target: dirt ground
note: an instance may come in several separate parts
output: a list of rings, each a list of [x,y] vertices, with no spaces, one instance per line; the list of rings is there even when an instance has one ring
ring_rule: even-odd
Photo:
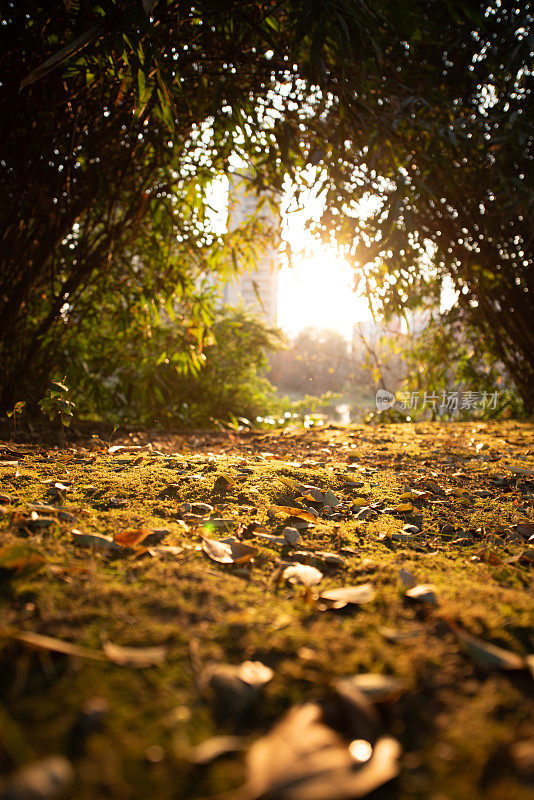
[[[336,427],[268,433],[132,433],[109,441],[102,435],[72,441],[64,448],[5,438],[0,448],[0,798],[204,798],[224,793],[225,797],[323,800],[367,796],[405,800],[527,800],[534,789],[534,749],[532,564],[534,560],[534,424],[475,422]]]

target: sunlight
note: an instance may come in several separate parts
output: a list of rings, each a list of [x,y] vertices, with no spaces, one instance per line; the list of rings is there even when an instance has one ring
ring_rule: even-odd
[[[288,184],[282,203],[283,237],[292,252],[291,267],[285,255],[281,260],[278,288],[278,324],[287,334],[294,335],[305,327],[329,328],[337,331],[351,341],[354,323],[372,319],[362,286],[356,287],[357,279],[352,268],[334,245],[328,245],[315,238],[306,227],[308,220],[317,220],[322,212],[324,201],[311,187],[302,205],[291,211],[291,188]]]
[[[292,252],[291,267],[286,256],[281,254],[278,282],[278,324],[288,335],[293,336],[306,327],[326,328],[335,330],[351,341],[354,323],[372,319],[362,287],[354,291],[355,277],[351,267],[333,245],[329,246],[316,239],[306,228],[307,220],[319,218],[323,204],[322,200],[310,189],[302,206],[290,210],[292,192],[288,182],[281,204],[282,226],[282,237]],[[223,233],[227,228],[228,205],[228,180],[224,175],[212,183],[206,195],[208,220],[215,233]],[[243,163],[234,158],[234,169],[243,168]]]
[[[287,334],[294,335],[304,328],[309,326],[334,329],[350,340],[354,323],[371,319],[366,299],[360,290],[353,292],[354,276],[352,269],[334,249],[312,239],[311,247],[308,243],[305,253],[293,257],[293,266],[282,265],[279,276],[278,324]],[[292,246],[296,249],[298,245],[298,239],[291,242]]]

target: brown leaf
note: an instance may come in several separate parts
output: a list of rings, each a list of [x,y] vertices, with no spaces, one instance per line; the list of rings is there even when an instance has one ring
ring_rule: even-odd
[[[524,538],[528,538],[534,534],[534,522],[530,522],[526,523],[521,523],[516,526],[517,532]]]
[[[475,553],[472,559],[478,558],[481,561],[487,563],[491,565],[498,565],[503,563],[502,559],[489,547],[485,547]]]
[[[268,797],[274,800],[347,800],[364,796],[379,786],[395,777],[399,771],[400,744],[390,737],[382,737],[376,741],[374,748],[367,742],[370,758],[363,764],[351,754],[348,743],[324,722],[321,708],[313,702],[294,708],[266,735],[251,746],[247,759],[248,781],[239,797],[254,800]]]
[[[235,479],[227,473],[222,472],[216,478],[216,482],[223,483],[228,486],[236,488],[237,484]]]
[[[317,516],[308,511],[296,507],[272,505],[269,508],[267,512],[269,516],[273,516],[277,514],[283,514],[287,516],[294,516],[309,522],[317,522]]]
[[[341,501],[339,499],[332,491],[328,490],[328,491],[324,493],[323,502],[322,500],[324,506],[333,508],[340,504]]]
[[[132,452],[136,452],[143,449],[146,449],[146,446],[138,445],[116,445],[108,447],[108,453],[112,455],[119,452],[128,453]]]
[[[341,567],[346,567],[346,560],[341,556],[337,553],[329,551],[315,551],[314,554],[315,558],[320,559],[324,563],[330,566],[333,565]]]
[[[15,512],[12,517],[12,524],[20,529],[26,529],[32,532],[57,524],[57,520],[55,518],[48,516],[41,516],[33,510],[30,515],[22,514],[18,512]]]
[[[5,635],[36,649],[46,650],[72,656],[92,659],[95,660],[106,660],[104,655],[101,651],[81,646],[45,635],[35,633],[31,631],[15,630],[8,630]]]
[[[146,647],[124,647],[105,640],[102,646],[105,654],[110,661],[122,666],[128,666],[136,668],[144,668],[161,664],[167,656],[168,648],[164,646]]]
[[[403,568],[401,568],[399,572],[399,577],[404,586],[405,586],[409,589],[413,588],[417,585],[417,581],[414,575],[409,571]]]
[[[162,557],[171,559],[180,554],[184,551],[183,547],[168,545],[160,545],[150,549],[156,555]]]
[[[240,564],[248,562],[257,554],[257,550],[251,546],[244,543],[233,537],[229,537],[223,540],[215,540],[202,536],[202,548],[209,558],[219,563],[234,564]]]
[[[394,507],[394,511],[402,513],[406,512],[410,512],[414,510],[414,506],[411,503],[407,502],[403,502],[405,503],[401,503]]]
[[[323,502],[325,495],[325,491],[315,486],[302,484],[299,488],[302,493],[308,495],[312,498],[314,502]]]
[[[128,529],[120,532],[115,535],[113,540],[115,543],[124,547],[133,547],[141,543],[148,536],[154,532],[148,528],[140,528],[138,529]]]
[[[17,576],[32,573],[39,570],[47,560],[46,556],[35,548],[24,545],[14,544],[16,545],[6,545],[0,549],[0,570],[5,570],[10,572]]]
[[[449,625],[459,641],[461,642],[468,655],[476,662],[490,669],[509,670],[520,670],[525,668],[526,664],[525,659],[521,656],[513,652],[486,642],[471,635],[462,629],[453,620],[448,620]]]

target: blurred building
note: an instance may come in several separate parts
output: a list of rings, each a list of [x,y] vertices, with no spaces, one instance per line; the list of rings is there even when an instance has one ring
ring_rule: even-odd
[[[238,275],[225,285],[223,291],[223,302],[231,306],[243,305],[247,308],[254,311],[270,325],[275,325],[277,321],[280,228],[280,212],[267,201],[262,202],[251,183],[249,176],[234,177],[230,180],[228,208],[228,230],[234,230],[240,227],[257,213],[259,219],[269,230],[269,238],[264,247],[260,248],[253,268]]]

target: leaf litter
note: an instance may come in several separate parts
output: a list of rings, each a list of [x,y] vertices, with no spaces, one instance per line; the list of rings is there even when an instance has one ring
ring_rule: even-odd
[[[248,780],[242,790],[234,795],[240,800],[258,800],[265,797],[281,800],[344,800],[362,797],[398,775],[400,768],[399,761],[401,750],[399,743],[393,737],[385,736],[378,738],[374,744],[368,743],[371,755],[362,764],[351,752],[351,742],[346,741],[326,723],[321,707],[313,702],[294,708],[264,737],[255,742],[248,751],[246,764]]]
[[[423,659],[440,657],[450,687],[454,670],[446,656],[462,651],[483,668],[512,673],[532,671],[532,656],[508,650],[468,634],[476,608],[497,642],[500,602],[506,604],[507,624],[516,609],[520,639],[532,560],[527,540],[533,535],[532,506],[534,488],[529,471],[504,471],[471,453],[495,453],[495,445],[475,448],[464,458],[462,425],[444,428],[393,426],[386,446],[375,449],[378,432],[360,428],[277,438],[269,433],[259,456],[254,438],[238,444],[210,446],[209,455],[194,445],[192,456],[156,445],[142,455],[99,452],[88,460],[82,452],[64,457],[54,478],[49,478],[55,455],[47,462],[25,455],[24,471],[41,477],[30,493],[14,469],[6,488],[26,520],[51,519],[52,523],[18,528],[9,512],[2,517],[5,547],[20,546],[16,538],[24,536],[40,553],[36,603],[57,570],[65,580],[58,592],[93,594],[119,580],[121,596],[111,600],[104,630],[113,636],[113,619],[122,605],[129,625],[139,622],[149,639],[177,641],[170,658],[168,647],[123,647],[104,640],[100,650],[25,630],[39,613],[41,630],[47,630],[50,603],[35,611],[33,597],[10,610],[12,624],[1,632],[21,646],[83,658],[98,670],[110,662],[129,668],[124,681],[141,666],[158,667],[148,674],[174,675],[180,663],[180,637],[193,630],[213,667],[194,669],[210,703],[245,725],[244,711],[263,726],[279,697],[308,699],[301,682],[312,679],[314,698],[326,693],[329,700],[294,707],[248,749],[246,785],[234,796],[305,798],[357,797],[398,774],[400,745],[387,731],[391,721],[383,711],[403,697],[395,714],[408,713],[421,723]],[[190,760],[208,771],[213,760],[243,749],[247,740],[226,741],[210,727],[204,730],[205,751]],[[307,607],[294,593],[277,591],[271,577],[277,564],[284,579],[306,587]],[[111,475],[100,506],[81,487],[97,480],[88,469]],[[28,581],[33,559],[19,551],[7,584]],[[347,704],[343,718],[358,721],[349,732],[332,719],[332,691]],[[440,697],[440,688],[426,672],[424,702],[430,708]],[[69,491],[69,511],[47,504],[43,480],[53,482],[54,500],[61,503]],[[74,529],[70,534],[58,523],[74,521],[60,512],[81,517],[90,533]],[[364,605],[360,615],[323,615],[318,611]],[[439,623],[452,617],[455,641],[435,634]],[[440,762],[450,781],[460,775],[477,798],[469,775]],[[210,570],[206,556],[219,564],[240,567],[255,561],[254,569]],[[292,637],[308,644],[313,657],[298,659]],[[148,586],[154,597],[154,638],[150,634]],[[337,455],[332,469],[319,441]],[[414,449],[425,439],[427,452],[424,462]],[[234,535],[216,540],[210,532],[220,528]],[[520,443],[522,433],[511,425],[510,441]],[[196,720],[200,719],[191,696],[185,702]],[[127,504],[105,506],[112,493]],[[358,442],[357,460],[352,460],[351,441]],[[466,548],[449,548],[461,535]],[[434,769],[424,750],[416,755]],[[474,755],[479,770],[484,769],[483,756]],[[410,748],[409,730],[399,736]],[[418,584],[415,574],[424,575],[428,583]],[[290,491],[279,495],[276,481]],[[370,573],[373,584],[358,583]],[[274,476],[279,469],[296,477]],[[266,652],[273,669],[262,664]],[[254,536],[256,548],[243,541]],[[133,558],[142,553],[160,558]],[[190,540],[200,534],[200,547]],[[479,691],[485,687],[477,672]],[[273,680],[263,700],[263,688]]]

